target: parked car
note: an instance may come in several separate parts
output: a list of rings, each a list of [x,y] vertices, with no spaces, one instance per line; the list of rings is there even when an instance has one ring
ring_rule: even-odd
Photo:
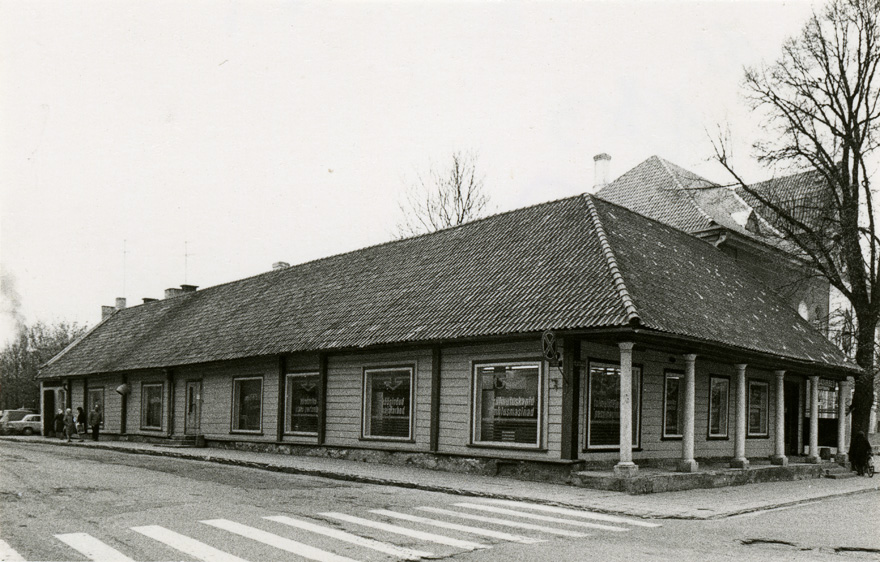
[[[41,414],[28,414],[25,417],[18,421],[12,421],[8,423],[9,432],[13,434],[33,435],[41,433],[42,429]]]
[[[11,433],[13,428],[10,424],[21,421],[27,416],[36,414],[35,410],[29,409],[19,409],[15,410],[5,410],[0,418],[0,434]],[[42,430],[39,424],[31,431],[38,433]],[[40,416],[37,414],[38,421]]]

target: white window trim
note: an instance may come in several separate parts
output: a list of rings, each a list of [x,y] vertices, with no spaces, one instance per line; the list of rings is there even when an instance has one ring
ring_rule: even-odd
[[[768,381],[756,380],[748,380],[747,405],[747,415],[746,419],[747,425],[747,437],[769,437],[770,420],[769,417],[769,404],[770,400],[769,385]],[[750,426],[752,406],[751,402],[752,390],[752,386],[759,386],[764,388],[764,393],[766,397],[764,401],[763,416],[765,423],[765,431],[761,432],[753,432]]]
[[[682,416],[679,416],[678,425],[679,433],[667,433],[667,418],[668,406],[667,402],[668,396],[667,386],[670,379],[674,379],[679,381],[678,392],[679,407],[682,408],[683,404],[683,393],[684,373],[680,371],[670,370],[664,371],[663,400],[662,423],[662,437],[665,439],[679,439],[683,437],[683,432],[681,431],[683,424]]]
[[[231,431],[231,433],[254,434],[262,434],[262,420],[264,396],[264,391],[263,376],[244,376],[233,378],[232,385]],[[238,414],[237,408],[238,404],[238,388],[237,383],[251,380],[256,380],[260,381],[260,405],[259,428],[255,430],[241,429],[235,427],[237,422]]]
[[[292,418],[293,413],[292,394],[292,383],[296,378],[311,377],[316,377],[320,378],[320,373],[316,372],[297,372],[287,374],[285,380],[285,402],[287,414],[285,417],[285,434],[297,436],[308,436],[313,437],[318,435],[318,431],[311,432],[301,431],[294,431],[292,428]]]
[[[590,445],[590,441],[592,425],[590,421],[591,412],[592,378],[590,374],[593,366],[620,368],[620,364],[609,361],[589,361],[585,371],[586,384],[582,385],[584,394],[584,405],[582,417],[585,425],[583,449],[591,451],[616,451],[620,449],[620,445]],[[643,371],[641,366],[633,364],[632,369],[633,378],[638,377],[638,400],[633,400],[632,407],[637,416],[633,425],[635,433],[632,445],[633,450],[641,447],[641,411],[643,388]]]
[[[472,376],[471,405],[471,445],[519,449],[538,449],[542,448],[546,428],[545,415],[545,379],[542,361],[500,361],[498,362],[472,362],[471,369]],[[537,422],[536,443],[514,443],[498,441],[484,441],[479,439],[480,429],[480,406],[479,379],[476,369],[490,367],[518,367],[537,368],[538,372]]]
[[[409,442],[413,441],[414,437],[416,383],[416,368],[413,364],[363,368],[362,387],[362,408],[361,431],[361,439],[376,441],[386,441]],[[386,373],[392,371],[405,371],[409,371],[410,382],[408,435],[404,437],[387,436],[368,434],[368,430],[373,430],[369,420],[370,404],[370,387],[368,383],[371,375],[375,373]]]
[[[725,439],[729,438],[729,427],[730,417],[729,413],[730,407],[730,378],[716,375],[710,375],[709,385],[708,406],[707,433],[707,437],[713,439]],[[716,380],[725,382],[727,387],[725,404],[722,407],[725,414],[724,418],[725,422],[724,426],[723,433],[712,433],[711,423],[712,417],[712,396],[713,384]]]
[[[154,383],[141,383],[141,416],[140,425],[141,429],[154,430],[161,430],[162,428],[165,413],[164,410],[165,405],[164,403],[165,391],[164,382],[158,382]],[[147,425],[147,414],[148,408],[145,400],[147,395],[146,388],[157,387],[160,389],[160,397],[162,407],[159,416],[159,425]],[[102,404],[102,417],[104,414],[104,407]]]

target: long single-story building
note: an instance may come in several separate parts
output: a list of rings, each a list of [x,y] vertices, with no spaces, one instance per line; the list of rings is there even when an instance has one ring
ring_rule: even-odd
[[[858,367],[771,290],[714,245],[591,195],[581,195],[500,214],[451,228],[269,272],[201,290],[186,285],[161,300],[118,309],[45,365],[40,373],[44,413],[65,405],[103,408],[105,434],[128,439],[177,439],[195,435],[209,446],[260,448],[316,454],[430,459],[437,467],[463,462],[525,462],[613,467],[618,474],[632,474],[642,464],[675,466],[684,471],[694,471],[703,458],[745,467],[756,457],[783,464],[806,448],[809,460],[818,461],[817,409],[820,380],[845,381]],[[806,412],[811,412],[810,431],[802,431]]]

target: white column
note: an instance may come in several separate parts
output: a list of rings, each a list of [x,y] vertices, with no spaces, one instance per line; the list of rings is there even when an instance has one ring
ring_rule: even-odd
[[[735,444],[734,457],[730,464],[734,468],[748,468],[749,462],[745,455],[746,427],[747,416],[746,405],[746,379],[745,375],[747,364],[736,364],[735,367],[737,371],[736,384],[736,408],[735,431]]]
[[[809,453],[807,463],[820,463],[818,441],[818,407],[819,385],[819,376],[810,376],[810,412],[810,430]]]
[[[771,458],[771,464],[785,466],[789,463],[785,453],[785,418],[784,411],[785,407],[784,394],[784,370],[775,370],[776,382],[775,434],[775,453]]]
[[[844,464],[848,461],[847,424],[848,420],[847,415],[847,401],[849,397],[849,380],[839,381],[838,394],[838,449],[834,460],[839,463]]]
[[[613,468],[616,475],[633,475],[639,468],[632,461],[632,351],[634,344],[630,342],[620,342],[619,346],[620,352],[620,402],[619,406],[620,424],[620,462]]]
[[[683,472],[696,472],[698,465],[694,458],[695,382],[695,366],[696,354],[688,354],[684,356],[685,362],[684,395],[684,411],[682,445],[682,457],[679,466],[679,470]]]

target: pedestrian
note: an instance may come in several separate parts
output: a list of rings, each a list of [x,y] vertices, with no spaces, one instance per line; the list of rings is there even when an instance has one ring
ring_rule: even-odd
[[[857,472],[859,476],[862,476],[867,468],[868,459],[871,455],[871,445],[864,431],[859,431],[853,438],[850,447],[849,452],[851,468]]]
[[[64,435],[66,438],[67,442],[71,442],[71,437],[76,434],[79,439],[79,436],[76,431],[75,423],[75,419],[70,408],[67,408],[63,417]]]
[[[76,425],[77,433],[81,436],[86,433],[87,416],[82,406],[77,408]]]
[[[62,409],[58,409],[53,421],[53,427],[55,435],[59,439],[63,438],[64,424],[64,413]]]
[[[102,421],[102,416],[100,406],[99,404],[96,404],[93,411],[89,413],[88,419],[88,423],[91,427],[92,433],[92,437],[93,441],[99,441],[99,435],[100,425]]]

